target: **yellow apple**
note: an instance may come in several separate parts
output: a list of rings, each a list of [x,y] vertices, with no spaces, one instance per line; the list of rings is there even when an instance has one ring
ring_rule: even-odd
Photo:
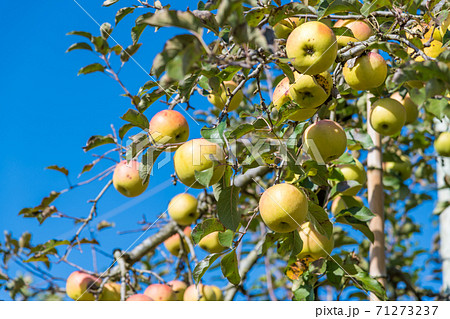
[[[97,289],[101,283],[101,279],[83,272],[81,271],[76,271],[71,273],[66,282],[66,292],[69,297],[74,300],[81,301],[94,301],[95,299],[94,295],[86,290],[91,289]]]
[[[370,52],[365,55],[363,55],[356,59],[354,66],[350,69],[348,62],[344,65],[343,72],[344,78],[347,84],[352,88],[356,90],[367,90],[379,87],[384,83],[387,75],[387,66],[386,62],[382,56],[375,52]]]
[[[314,124],[309,126],[305,131],[303,135],[303,144],[310,156],[317,161],[327,163],[340,157],[345,152],[347,144],[347,138],[345,132],[339,124],[330,120],[321,120]]]
[[[336,215],[343,210],[346,209],[353,207],[361,207],[364,205],[361,197],[357,196],[348,197],[348,196],[344,197],[338,196],[333,200],[331,207],[331,212],[335,215]]]
[[[450,157],[450,132],[441,132],[439,136],[435,141],[434,143],[434,147],[437,153],[441,156],[446,157]]]
[[[303,74],[314,75],[326,71],[334,62],[336,58],[338,46],[336,41],[336,37],[331,29],[326,25],[320,22],[315,21],[311,21],[302,24],[293,30],[289,36],[286,43],[286,50],[287,56],[291,61],[296,70]]]
[[[218,287],[214,285],[209,286],[212,287],[212,288],[214,292],[216,297],[216,301],[223,301],[224,299],[224,297],[221,289]]]
[[[282,20],[274,25],[273,29],[276,37],[280,39],[287,39],[287,38],[292,31],[302,23],[303,23],[303,19],[300,19],[296,17],[291,17]]]
[[[223,109],[228,99],[228,96],[233,92],[237,85],[234,81],[224,81],[220,86],[219,92],[215,92],[208,95],[208,101],[218,108]],[[242,90],[239,90],[232,98],[228,107],[228,111],[233,111],[237,109],[242,101],[244,96]]]
[[[154,301],[153,299],[143,294],[135,294],[131,296],[125,301]]]
[[[175,170],[179,180],[188,187],[200,189],[205,187],[196,180],[195,171],[199,172],[210,168],[215,165],[212,177],[210,181],[209,186],[213,185],[219,181],[223,175],[225,170],[224,161],[225,155],[221,147],[217,144],[208,141],[205,139],[201,138],[188,141],[178,148],[173,158]]]
[[[197,207],[198,203],[196,197],[186,193],[182,193],[184,194],[179,194],[173,198],[169,203],[168,208],[168,213],[171,218],[180,225],[185,226],[192,224],[199,217],[199,213],[197,211]]]
[[[99,299],[101,301],[120,301],[121,299],[121,285],[117,283],[106,283],[103,288],[101,295]]]
[[[171,287],[172,290],[175,294],[175,300],[182,301],[183,301],[183,299],[184,293],[188,286],[185,282],[178,280],[174,280],[167,283],[167,285]]]
[[[149,297],[155,301],[175,301],[176,299],[175,294],[169,286],[165,284],[152,284],[148,286],[144,292],[144,296],[145,295]]]
[[[266,225],[273,231],[281,233],[287,233],[297,229],[300,224],[305,220],[308,210],[308,201],[306,196],[302,190],[290,184],[285,183],[272,186],[266,190],[261,197],[259,203],[259,208],[261,217]]]
[[[139,195],[145,191],[148,185],[148,180],[144,185],[142,180],[139,175],[139,167],[140,163],[136,161],[130,161],[128,164],[126,160],[124,160],[117,164],[113,174],[113,184],[116,190],[122,194],[128,197],[135,197]]]
[[[181,143],[187,141],[189,134],[189,126],[184,116],[180,113],[176,111],[172,110],[164,110],[159,112],[150,120],[149,131],[150,138],[152,142],[159,146],[167,144]],[[176,147],[172,147],[167,149],[174,152]]]
[[[311,75],[300,74],[297,72],[294,73],[295,81],[290,87],[289,93],[292,99],[302,108],[315,108],[323,104],[327,99],[331,93],[331,89],[333,85],[331,74],[326,71],[319,74],[311,76]]]
[[[179,234],[178,233],[173,235],[166,240],[164,241],[164,245],[169,252],[173,255],[177,257],[179,256],[181,247],[181,239]],[[190,238],[191,234],[191,227],[187,227],[183,230],[184,234]],[[184,246],[183,247],[185,252],[189,252],[189,248],[183,239]]]
[[[192,285],[187,288],[184,294],[184,301],[216,301],[217,299],[213,287],[207,285],[200,284],[196,285]]]
[[[339,167],[343,175],[344,175],[345,181],[357,181],[361,186],[352,187],[342,192],[342,196],[355,196],[360,190],[367,179],[367,175],[364,167],[361,162],[354,158],[356,164],[348,164],[340,165]]]
[[[346,46],[349,42],[364,41],[374,34],[372,29],[366,22],[358,20],[348,19],[350,20],[339,20],[335,23],[334,27],[338,28],[341,27],[345,27],[351,30],[354,36],[354,37],[349,36],[344,33],[344,34],[340,36],[336,36],[337,40],[339,46],[342,47]]]
[[[396,134],[400,132],[405,123],[406,119],[406,111],[402,104],[396,100],[389,98],[383,98],[385,99],[380,99],[373,103],[371,110],[370,117],[370,122],[374,130],[380,133],[378,134],[391,136]]]
[[[391,98],[396,100],[402,104],[405,109],[406,113],[406,118],[405,125],[408,124],[415,122],[418,117],[419,112],[418,111],[418,106],[413,102],[408,93],[403,97],[401,96],[399,92],[396,92],[391,95]]]
[[[296,256],[300,259],[311,257],[314,261],[322,257],[326,258],[330,255],[334,247],[334,241],[332,235],[330,239],[325,236],[320,234],[314,227],[310,222],[305,222],[301,227],[299,231],[300,238],[302,239],[303,243],[302,251]]]
[[[217,231],[207,235],[200,240],[198,244],[200,248],[201,248],[211,254],[215,253],[219,253],[225,250],[227,248],[220,244],[219,237],[219,232]]]
[[[297,121],[301,122],[311,118],[318,110],[318,108],[308,108],[306,109],[300,109],[288,117],[290,120]]]

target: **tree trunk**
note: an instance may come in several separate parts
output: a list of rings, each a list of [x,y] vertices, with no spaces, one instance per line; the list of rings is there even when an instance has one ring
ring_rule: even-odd
[[[382,178],[383,178],[382,159],[381,136],[371,127],[369,119],[367,122],[368,129],[368,133],[373,140],[374,146],[368,153],[367,163],[368,169],[367,173],[368,177],[367,182],[369,208],[375,216],[371,221],[369,227],[374,235],[374,241],[369,250],[370,262],[370,267],[369,272],[371,276],[375,278],[386,288],[385,244],[384,221],[384,196]],[[367,99],[367,113],[369,118],[371,107],[370,99],[372,95],[368,94]],[[374,294],[371,294],[371,300],[379,300]]]

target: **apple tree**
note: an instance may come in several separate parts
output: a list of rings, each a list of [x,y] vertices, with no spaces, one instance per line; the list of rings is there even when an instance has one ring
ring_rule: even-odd
[[[21,209],[19,218],[33,218],[44,230],[50,218],[74,219],[79,231],[65,239],[36,242],[30,233],[15,236],[7,232],[0,248],[2,257],[0,283],[14,299],[45,299],[66,298],[93,300],[124,300],[128,298],[163,300],[224,300],[416,299],[442,299],[449,298],[420,280],[426,268],[440,281],[439,237],[430,249],[424,249],[413,237],[421,230],[409,213],[429,199],[436,188],[435,167],[449,158],[450,140],[446,132],[439,137],[435,124],[449,119],[450,61],[449,3],[445,1],[392,0],[348,1],[212,0],[175,9],[167,2],[107,0],[102,5],[118,7],[113,23],[104,22],[98,31],[69,31],[75,42],[67,51],[88,50],[95,54],[90,64],[81,68],[78,74],[103,73],[123,89],[122,101],[129,105],[120,116],[122,126],[104,137],[93,132],[83,151],[103,150],[91,163],[86,163],[77,181],[64,190],[52,191],[38,205]],[[83,268],[68,258],[73,251],[88,246],[102,247],[101,230],[115,225],[95,219],[104,193],[117,190],[117,196],[139,197],[152,182],[151,174],[158,174],[155,164],[162,154],[171,156],[175,171],[172,182],[186,185],[186,193],[176,196],[156,221],[140,221],[142,236],[134,247],[121,247],[109,254],[113,261],[99,272]],[[119,70],[135,63],[134,54],[150,43],[141,40],[141,34],[167,28],[177,30],[176,35],[166,39],[163,50],[154,57],[148,80],[136,93],[129,89]],[[58,211],[58,199],[96,179],[105,183],[90,199],[91,209],[82,217],[70,216]],[[126,19],[136,19],[128,44],[115,41],[113,32]],[[51,272],[67,264],[74,272],[59,282]],[[14,275],[8,268],[13,260],[28,269],[25,275]],[[99,164],[115,155],[122,160],[104,170],[96,170]],[[440,202],[433,213],[427,212],[433,220],[447,207],[449,199]],[[189,131],[188,116],[202,124],[201,132]],[[207,273],[222,279],[220,289],[204,278]],[[47,168],[69,177],[68,169],[53,164]],[[197,258],[199,249],[209,252],[204,259]],[[426,264],[415,263],[420,256],[426,256]],[[197,97],[203,104],[191,102]],[[449,187],[448,175],[443,187]]]

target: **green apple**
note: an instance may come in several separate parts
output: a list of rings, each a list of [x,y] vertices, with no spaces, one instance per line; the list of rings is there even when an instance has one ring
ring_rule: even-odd
[[[211,168],[214,164],[213,174],[209,184],[209,186],[213,185],[219,181],[225,172],[225,167],[224,163],[225,155],[221,147],[217,144],[208,141],[205,139],[201,138],[191,140],[185,143],[177,149],[173,158],[175,171],[179,180],[186,186],[199,189],[207,188],[196,180],[195,171],[199,172]]]
[[[303,19],[300,19],[296,17],[291,17],[284,19],[274,25],[273,29],[276,37],[280,39],[287,39],[290,33],[304,21]]]
[[[66,292],[69,297],[74,300],[79,301],[94,301],[95,299],[94,295],[86,290],[91,289],[97,289],[101,283],[101,279],[81,271],[76,271],[71,273],[67,279],[66,284]]]
[[[303,145],[305,146],[308,153],[315,161],[327,163],[338,158],[345,152],[347,145],[347,138],[345,132],[339,124],[330,120],[321,120],[305,129],[303,136]]]
[[[352,197],[347,196],[341,197],[342,196],[337,196],[333,201],[331,207],[331,211],[335,217],[339,212],[340,212],[345,209],[347,209],[353,207],[360,207],[364,206],[362,198],[358,196],[350,196]]]
[[[224,299],[224,297],[221,289],[218,287],[214,285],[209,286],[212,288],[214,292],[216,297],[216,301],[223,301]]]
[[[198,203],[196,197],[186,193],[182,193],[184,194],[179,194],[173,198],[169,203],[168,208],[168,213],[171,218],[180,225],[185,226],[192,224],[199,217],[199,213],[197,211],[197,207]]]
[[[361,190],[362,186],[367,180],[367,175],[364,167],[361,162],[354,158],[356,164],[348,164],[340,165],[339,168],[344,176],[345,181],[357,181],[361,186],[352,187],[342,192],[342,196],[354,196]]]
[[[326,25],[320,22],[315,21],[311,21],[302,24],[293,30],[289,36],[286,43],[286,50],[287,56],[296,70],[303,74],[314,75],[326,71],[334,62],[336,58],[338,46],[336,41],[336,37],[332,30]]]
[[[128,197],[135,197],[139,195],[145,191],[148,185],[148,180],[144,185],[142,180],[139,175],[139,167],[140,163],[136,161],[130,161],[128,164],[126,160],[124,160],[117,164],[113,174],[113,184],[116,190],[122,194]]]
[[[388,174],[397,175],[404,181],[411,177],[412,170],[412,166],[410,161],[408,157],[404,155],[400,155],[400,161],[398,162],[389,161],[384,163],[384,169]]]
[[[434,147],[437,153],[441,156],[446,157],[450,157],[450,132],[442,132],[439,136],[435,141],[434,143]]]
[[[172,290],[171,287],[165,284],[152,284],[148,286],[144,292],[144,296],[145,295],[149,297],[155,301],[175,301],[176,299],[175,294]]]
[[[181,143],[187,141],[189,136],[189,126],[184,116],[180,113],[174,110],[164,110],[157,113],[150,121],[149,130],[149,134],[152,142],[159,146],[169,144]],[[177,147],[172,147],[167,149],[174,152]]]
[[[135,294],[131,296],[125,301],[154,301],[153,299],[143,294]]]
[[[311,118],[318,110],[318,108],[313,109],[315,108],[309,109],[300,109],[292,114],[288,117],[290,120],[297,121],[301,122]]]
[[[99,299],[101,301],[120,301],[121,299],[121,285],[117,283],[106,283],[103,288],[101,295]]]
[[[334,240],[332,235],[330,239],[319,233],[310,222],[305,222],[301,227],[299,231],[300,238],[302,239],[303,243],[302,251],[296,257],[300,259],[311,257],[314,261],[322,257],[327,258],[331,253],[334,247]]]
[[[372,104],[372,106],[369,120],[374,130],[378,132],[379,134],[384,135],[392,136],[400,132],[405,123],[406,119],[406,111],[402,104],[396,100],[389,98],[384,98],[378,100]]]
[[[237,85],[234,81],[223,81],[220,86],[219,92],[215,92],[208,95],[208,99],[210,103],[211,103],[219,109],[223,109],[228,99],[228,96],[233,92]],[[233,111],[237,109],[242,101],[244,96],[242,90],[239,90],[232,98],[228,107],[228,111]]]
[[[395,92],[395,93],[391,95],[391,98],[396,100],[402,104],[405,109],[406,113],[406,118],[405,125],[408,124],[415,122],[419,115],[418,106],[414,103],[410,97],[409,93],[408,93],[403,97],[401,96],[399,92]]]
[[[217,299],[213,287],[208,285],[199,284],[196,286],[197,285],[192,285],[188,287],[184,293],[184,301],[216,301]]]
[[[183,299],[184,293],[188,286],[185,282],[178,280],[173,280],[167,283],[167,285],[171,287],[172,290],[175,294],[175,300],[182,301],[183,301]]]
[[[259,208],[261,217],[266,225],[273,231],[281,233],[287,233],[297,229],[300,224],[305,220],[308,210],[308,201],[306,196],[302,190],[290,184],[285,183],[272,186],[266,190],[261,197],[259,203]]]
[[[202,238],[198,243],[199,247],[211,254],[215,253],[219,253],[225,250],[227,248],[220,244],[219,237],[219,232],[217,231],[209,234]]]
[[[331,74],[326,71],[319,74],[311,76],[311,75],[300,74],[297,72],[294,73],[295,81],[290,87],[289,93],[292,99],[302,108],[316,108],[324,103],[330,95],[333,84]]]
[[[379,87],[384,83],[387,75],[387,66],[386,62],[382,56],[375,52],[370,52],[365,55],[363,55],[356,59],[354,64],[351,68],[348,62],[344,65],[343,72],[344,78],[347,84],[352,88],[356,90],[367,90]]]

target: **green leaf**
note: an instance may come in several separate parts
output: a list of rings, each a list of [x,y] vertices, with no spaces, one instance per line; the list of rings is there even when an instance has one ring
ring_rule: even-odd
[[[190,11],[181,11],[167,10],[165,9],[156,11],[153,15],[144,19],[142,23],[150,25],[156,27],[163,27],[172,26],[182,28],[196,32],[201,32],[201,24],[198,18],[193,15]]]
[[[294,73],[293,72],[291,68],[288,64],[280,62],[278,62],[277,65],[283,72],[288,78],[290,83],[295,83]]]
[[[308,201],[308,219],[319,233],[330,239],[333,234],[333,226],[329,219],[327,214],[325,210],[320,206],[311,201]]]
[[[143,184],[147,183],[149,179],[153,166],[157,158],[163,151],[150,147],[149,147],[146,152],[142,157],[142,161],[139,166],[139,175],[141,179]]]
[[[109,51],[109,46],[107,40],[100,36],[96,37],[93,37],[92,42],[94,45],[96,51],[103,55],[106,55]]]
[[[69,32],[65,35],[75,35],[84,37],[90,40],[91,42],[93,37],[91,33],[86,32],[82,31],[72,31],[70,32]]]
[[[217,204],[217,211],[220,222],[228,229],[235,231],[240,223],[241,218],[241,214],[238,208],[238,204],[240,188],[235,186],[231,186],[229,187],[224,187],[221,192]]]
[[[225,136],[229,139],[238,139],[247,134],[255,130],[255,128],[252,124],[246,123],[241,123],[243,124],[239,124],[233,131],[229,131],[225,132]]]
[[[340,194],[341,194],[346,191],[349,190],[357,188],[361,186],[362,185],[358,182],[354,180],[350,180],[346,181],[342,181],[333,186],[333,187],[330,192],[329,197],[331,199]]]
[[[336,222],[349,225],[354,229],[359,231],[363,233],[373,244],[374,241],[374,235],[370,229],[369,228],[366,222],[363,222],[359,220],[352,216],[344,215],[336,218]]]
[[[224,131],[226,127],[226,121],[222,121],[216,127],[212,128],[203,127],[201,130],[201,136],[207,140],[212,142],[217,143],[221,141],[224,141]]]
[[[355,147],[357,145],[361,147],[363,149],[368,150],[374,147],[374,144],[369,134],[362,132],[361,131],[354,128],[351,129],[347,130],[346,129],[347,141],[347,145]]]
[[[106,40],[108,39],[113,30],[110,23],[106,22],[100,26],[100,29],[101,37]]]
[[[107,144],[113,144],[116,142],[115,141],[114,137],[110,134],[109,135],[103,136],[99,135],[91,136],[88,140],[86,144],[87,145],[83,147],[83,150],[86,152],[96,147],[101,146]]]
[[[80,43],[75,43],[70,46],[66,51],[66,53],[70,52],[74,50],[84,49],[85,50],[93,51],[92,47],[87,43],[83,42],[78,42]]]
[[[363,288],[369,291],[374,293],[380,300],[387,300],[386,292],[382,285],[374,278],[373,278],[366,272],[356,265],[354,265],[354,266],[357,271],[356,275],[351,276],[356,279],[362,284]]]
[[[379,0],[369,1],[365,0],[361,9],[361,13],[365,16],[367,16],[371,13],[383,7],[393,8],[392,7],[392,2],[389,0]]]
[[[178,52],[176,56],[172,60],[168,61],[165,67],[168,75],[172,79],[180,81],[184,79],[186,75],[192,71],[194,65],[198,62],[200,55],[202,51],[198,48],[197,42],[193,42],[185,47],[182,51]]]
[[[268,7],[263,7],[253,8],[249,11],[247,13],[245,17],[248,25],[251,27],[257,27],[258,25],[262,20],[265,16],[266,14],[270,13],[271,9],[275,7],[273,6],[266,6]]]
[[[137,107],[138,109],[141,113],[143,112],[150,106],[165,94],[165,92],[160,88],[158,88],[153,91],[149,93],[144,94],[140,100]]]
[[[345,273],[343,269],[342,268],[342,261],[339,255],[333,255],[331,259],[327,263],[326,275],[328,280],[335,288],[339,290],[341,288],[342,278],[344,277]]]
[[[195,283],[199,283],[201,279],[208,269],[223,253],[218,253],[214,254],[211,254],[207,256],[201,261],[196,265],[193,271],[193,276]]]
[[[124,50],[121,52],[120,57],[121,61],[123,62],[127,62],[138,50],[141,46],[143,44],[139,43],[136,43],[129,46]]]
[[[131,128],[136,127],[132,124],[129,123],[125,124],[119,129],[119,135],[120,139],[123,139],[125,135]]]
[[[138,24],[132,28],[131,31],[131,36],[133,43],[137,43],[138,42],[140,37],[145,29],[147,25],[145,24]]]
[[[223,81],[229,81],[233,79],[234,75],[242,69],[241,67],[237,66],[228,66],[217,74],[216,76],[222,80]]]
[[[134,12],[135,8],[136,7],[126,7],[119,9],[116,14],[115,19],[115,25],[117,25],[125,16]]]
[[[94,164],[93,163],[89,163],[89,164],[84,165],[82,170],[78,176],[79,177],[86,172],[89,172],[94,166]]]
[[[62,173],[66,176],[68,176],[69,172],[66,168],[57,166],[58,165],[54,165],[46,167],[46,169],[55,170]]]
[[[234,248],[231,252],[221,258],[221,269],[223,274],[228,280],[228,281],[234,285],[238,285],[240,283],[241,279],[238,268],[238,262],[236,252]]]
[[[371,212],[369,208],[368,208],[364,206],[360,207],[352,207],[344,209],[337,214],[336,218],[344,216],[351,216],[356,219],[363,222],[367,222],[371,220],[375,215]],[[349,199],[353,199],[351,196]],[[345,198],[345,196],[344,197],[341,198]]]
[[[107,7],[112,5],[118,2],[120,0],[106,0],[104,1],[102,6],[103,6]]]
[[[235,233],[231,230],[227,229],[229,230],[227,230],[223,232],[219,232],[218,236],[220,244],[225,247],[231,247],[232,246]]]
[[[77,75],[93,73],[94,72],[104,72],[105,68],[104,66],[98,63],[94,63],[80,69]]]
[[[210,183],[214,173],[214,169],[215,167],[214,165],[209,168],[201,171],[194,171],[195,175],[196,181],[203,185],[203,186],[208,187],[210,186]]]
[[[321,18],[324,16],[336,13],[343,12],[347,13],[348,12],[360,13],[361,5],[360,1],[354,0],[322,0],[318,5],[317,13],[319,18]]]
[[[194,243],[194,244],[198,244],[202,238],[206,236],[211,233],[218,231],[221,232],[225,231],[225,227],[220,223],[218,219],[212,218],[211,219],[207,219],[196,225],[192,231],[191,236]]]
[[[314,288],[309,284],[306,283],[300,287],[293,292],[293,300],[296,301],[313,301],[314,299]]]
[[[149,128],[149,122],[145,115],[133,109],[130,109],[120,118],[144,130],[148,130]]]
[[[301,3],[296,2],[292,2],[284,5],[283,6],[272,9],[268,21],[271,26],[273,26],[280,21],[284,19],[295,15],[302,14],[309,14],[314,13],[305,5]]]

